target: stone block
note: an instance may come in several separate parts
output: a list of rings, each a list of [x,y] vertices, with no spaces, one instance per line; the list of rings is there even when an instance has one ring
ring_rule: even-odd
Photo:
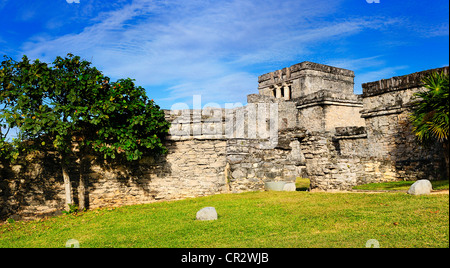
[[[283,191],[296,191],[296,187],[295,183],[286,183],[283,188]]]
[[[407,192],[408,194],[415,195],[426,195],[430,194],[432,189],[432,185],[430,181],[428,180],[419,180],[414,183]]]
[[[266,182],[265,185],[265,189],[268,191],[283,191],[286,184],[286,182],[278,181],[276,182]]]
[[[237,169],[233,171],[231,175],[232,175],[233,178],[237,179],[241,178],[245,178],[247,173],[248,172],[244,172],[246,171],[242,169]]]
[[[217,220],[218,216],[215,208],[213,207],[205,207],[197,212],[196,217],[196,219],[202,221]]]

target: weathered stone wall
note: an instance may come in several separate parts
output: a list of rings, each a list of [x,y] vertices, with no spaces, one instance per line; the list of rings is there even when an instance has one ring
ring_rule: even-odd
[[[169,151],[168,155],[161,157],[145,157],[137,163],[112,167],[106,170],[100,166],[93,166],[90,177],[97,176],[97,180],[92,183],[91,207],[100,207],[117,203],[121,205],[152,202],[156,200],[170,200],[191,197],[210,195],[227,191],[227,186],[224,177],[226,141],[217,140],[194,140],[168,141],[166,145]]]
[[[422,89],[421,84],[421,80],[427,75],[436,71],[444,71],[448,73],[448,67],[411,74],[404,76],[392,78],[371,83],[363,84],[363,100],[364,108],[361,112],[361,116],[365,119],[367,129],[371,155],[379,158],[383,158],[389,160],[424,159],[431,159],[438,149],[434,150],[420,146],[415,146],[416,142],[409,119],[410,115],[410,109],[413,99],[413,94]]]
[[[246,139],[230,139],[227,143],[227,171],[226,176],[229,183],[230,190],[233,192],[264,190],[264,182],[275,181],[295,182],[296,178],[304,173],[306,161],[300,147],[300,141],[304,136],[304,129],[286,129],[281,131],[275,147],[268,146],[268,140]]]
[[[206,132],[218,125],[222,126],[222,120],[213,120],[209,117],[203,117],[199,122],[183,121],[176,127],[188,128],[204,127],[203,136],[193,137],[192,132],[182,136],[170,136],[165,143],[168,150],[168,155],[157,157],[145,157],[137,163],[108,163],[94,157],[89,157],[88,168],[82,173],[87,182],[88,204],[89,208],[147,203],[162,200],[172,200],[190,197],[210,195],[229,191],[225,178],[226,156],[226,148],[227,142],[223,139],[223,135],[213,135]],[[33,154],[12,165],[3,164],[0,168],[1,172],[0,189],[0,218],[10,217],[25,218],[58,214],[65,209],[64,189],[59,159],[53,154]],[[74,201],[78,202],[79,163],[74,158],[70,167]],[[167,112],[167,120],[175,119]]]
[[[367,148],[367,141],[364,131],[364,127],[353,128],[351,136],[342,133],[326,132],[310,132],[307,136],[301,143],[301,147],[306,159],[306,173],[305,177],[309,178],[311,182],[311,190],[322,190],[327,191],[340,190],[350,190],[353,186],[370,182],[365,175],[365,163],[362,157],[366,155],[365,148]],[[338,132],[344,128],[338,128]]]
[[[311,180],[312,189],[329,190],[347,190],[356,185],[377,182],[424,179],[435,180],[445,178],[445,166],[442,146],[438,143],[428,146],[419,145],[413,133],[409,118],[411,105],[414,93],[422,89],[421,82],[424,77],[432,72],[448,72],[448,67],[445,67],[379,81],[363,84],[363,108],[361,112],[361,118],[365,121],[363,126],[347,127],[337,127],[335,131],[314,133],[305,141],[310,141],[303,146],[312,150],[312,156],[306,153],[307,163],[307,173]]]
[[[161,157],[145,157],[137,163],[107,163],[91,157],[88,170],[83,173],[88,184],[87,191],[89,208],[93,208],[148,203],[160,200],[172,200],[184,198],[211,195],[218,193],[228,192],[228,186],[225,178],[226,156],[226,141],[220,140],[198,140],[192,139],[181,141],[167,141],[168,155]],[[2,219],[6,217],[25,218],[58,214],[64,209],[64,188],[58,159],[48,155],[42,154],[11,166],[3,165],[1,169],[0,196],[0,215]],[[78,200],[78,194],[77,190],[79,177],[78,166],[74,158],[71,175],[74,199]]]
[[[272,107],[266,103],[251,103],[245,107],[239,107],[232,110],[198,110],[166,111],[166,119],[173,123],[166,141],[168,154],[160,157],[145,157],[137,163],[108,163],[89,156],[90,162],[83,174],[87,182],[88,204],[90,208],[148,203],[160,200],[171,200],[230,192],[238,192],[263,189],[266,181],[283,179],[294,181],[302,163],[294,160],[300,157],[297,142],[290,148],[292,134],[282,136],[287,142],[283,148],[275,148],[278,144],[278,123],[283,129],[295,124],[296,116],[289,113],[289,109],[295,109],[295,103],[276,103]],[[35,157],[29,157],[12,166],[7,165],[1,166],[0,201],[0,217],[28,218],[58,214],[65,208],[64,189],[59,161],[53,154],[47,155],[41,154]],[[79,163],[73,158],[71,169],[72,188],[75,203],[78,199]]]
[[[340,93],[332,91],[321,90],[299,98],[294,99],[298,110],[298,125],[307,129],[310,131],[334,131],[336,127],[353,126],[364,126],[365,124],[364,120],[359,114],[363,106],[362,100],[361,96],[352,94]]]
[[[424,89],[421,87],[423,78],[429,75],[433,72],[444,72],[448,74],[449,68],[445,67],[378,81],[370,83],[363,84],[363,100],[364,108],[361,113],[362,118],[364,118],[366,123],[368,139],[368,157],[372,157],[390,167],[392,178],[396,180],[437,179],[444,178],[445,174],[445,167],[443,159],[443,150],[440,143],[428,146],[419,146],[413,133],[410,121],[411,106],[413,99],[413,94]]]
[[[430,147],[418,146],[409,122],[409,114],[413,94],[421,89],[421,79],[434,71],[450,72],[448,67],[363,84],[363,96],[353,94],[354,72],[347,70],[308,62],[304,62],[259,77],[259,94],[248,95],[247,106],[230,109],[214,109],[166,111],[166,119],[173,123],[166,143],[168,154],[160,157],[145,157],[137,163],[107,163],[94,157],[89,157],[89,168],[82,173],[87,181],[89,207],[93,208],[154,202],[158,200],[169,200],[231,192],[263,190],[265,182],[274,181],[292,182],[299,176],[310,178],[312,190],[348,190],[357,185],[373,182],[423,179],[439,179],[445,175],[442,148],[438,143]],[[51,152],[30,155],[13,164],[0,163],[0,218],[26,218],[58,214],[64,209],[64,190],[59,159]],[[73,158],[71,169],[73,193],[76,202],[79,177],[79,163]]]
[[[46,155],[42,154],[33,154],[15,164],[4,163],[0,163],[0,220],[10,217],[16,219],[33,216],[38,214],[45,215],[51,215],[57,210],[62,210],[65,204],[60,201],[64,199],[64,188],[60,187],[62,184],[62,176],[61,169],[56,158],[51,154]]]

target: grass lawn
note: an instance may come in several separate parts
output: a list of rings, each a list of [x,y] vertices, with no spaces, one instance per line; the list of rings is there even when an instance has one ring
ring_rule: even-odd
[[[415,181],[399,181],[397,182],[375,183],[368,184],[357,186],[356,186],[352,189],[361,190],[381,190],[402,191],[407,191]],[[449,188],[449,180],[442,180],[440,181],[431,181],[432,186],[433,190],[448,190]]]
[[[69,238],[78,240],[81,248],[98,248],[102,247],[127,248],[151,247],[160,248],[279,248],[286,247],[305,248],[310,247],[319,248],[340,247],[363,248],[369,239],[377,239],[382,247],[449,247],[449,195],[410,196],[404,193],[315,193],[299,192],[254,192],[239,194],[225,194],[178,201],[129,206],[112,209],[99,209],[73,215],[67,215],[31,222],[17,222],[0,225],[0,247],[64,247]],[[196,212],[207,205],[215,207],[219,216],[218,220],[206,222],[195,221]]]

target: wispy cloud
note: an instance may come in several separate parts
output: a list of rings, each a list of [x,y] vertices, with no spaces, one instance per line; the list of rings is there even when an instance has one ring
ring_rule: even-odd
[[[358,75],[355,78],[355,93],[360,94],[362,93],[362,84],[388,78],[399,75],[398,72],[406,69],[410,66],[404,65],[398,65],[400,66],[384,67],[375,68],[375,70],[370,71],[366,72],[362,72]]]
[[[425,37],[428,38],[444,36],[449,36],[449,25],[447,21],[446,23],[444,23],[434,27],[423,28],[418,31]]]
[[[350,59],[334,59],[325,63],[328,65],[334,66],[355,71],[355,85],[354,87],[355,93],[359,94],[362,93],[362,84],[392,77],[397,75],[399,71],[407,69],[410,66],[404,65],[392,66],[388,66],[388,64],[383,58],[385,57],[382,55],[377,55],[377,56],[362,58]]]
[[[382,59],[382,55],[379,55],[375,56],[363,58],[351,59],[352,58],[342,59],[332,59],[324,63],[328,65],[346,69],[353,70],[359,70],[367,68],[378,67],[385,65],[386,61]]]
[[[242,0],[218,1],[201,0],[195,1],[152,1],[139,0],[115,10],[102,13],[94,19],[95,23],[79,33],[56,37],[43,37],[32,40],[23,45],[23,52],[33,58],[40,58],[50,61],[57,55],[64,55],[70,51],[92,61],[108,75],[116,78],[127,77],[135,78],[140,85],[166,86],[162,99],[168,101],[184,100],[195,94],[202,94],[207,101],[244,101],[247,94],[256,92],[257,74],[248,71],[248,66],[268,62],[296,61],[306,55],[310,49],[320,43],[356,34],[367,28],[378,29],[396,21],[382,18],[363,18],[340,20],[324,20],[323,17],[333,13],[339,5],[339,1],[308,1],[304,0],[268,1],[246,1]],[[375,57],[367,60],[375,62],[379,59]]]

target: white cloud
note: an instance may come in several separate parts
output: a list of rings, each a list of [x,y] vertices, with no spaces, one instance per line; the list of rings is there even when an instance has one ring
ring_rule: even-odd
[[[384,27],[379,23],[394,23],[393,21],[367,18],[342,21],[329,21],[322,19],[325,15],[333,13],[340,1],[308,1],[304,0],[268,1],[246,1],[242,0],[218,1],[201,0],[197,1],[153,1],[139,0],[114,11],[102,13],[95,19],[97,23],[85,28],[82,32],[53,38],[43,38],[30,41],[23,46],[24,53],[32,58],[39,58],[50,61],[57,55],[64,55],[69,52],[79,55],[91,61],[108,75],[116,78],[129,77],[136,79],[139,85],[167,85],[168,96],[164,99],[173,101],[200,93],[209,101],[245,101],[247,94],[257,93],[257,75],[247,71],[249,66],[266,62],[298,61],[317,43],[326,42],[332,39],[355,34],[368,27],[373,28]]]

